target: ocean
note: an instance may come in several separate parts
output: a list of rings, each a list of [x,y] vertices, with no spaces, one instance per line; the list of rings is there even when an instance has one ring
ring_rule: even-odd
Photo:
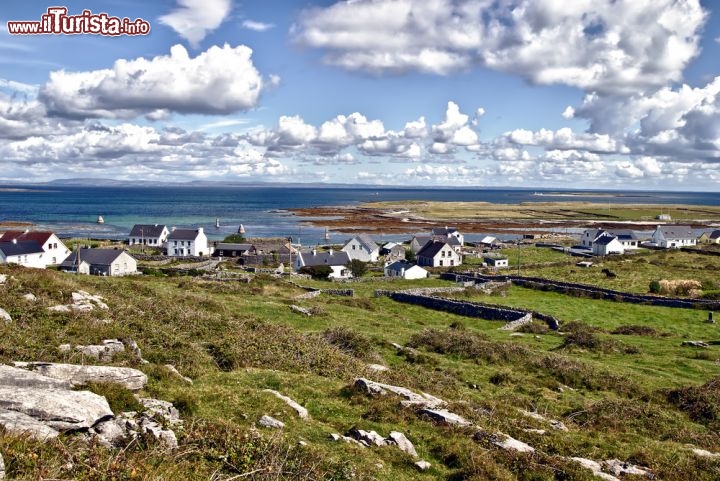
[[[217,240],[236,232],[240,224],[244,225],[247,237],[290,237],[306,246],[323,242],[324,230],[305,223],[308,219],[292,215],[285,209],[302,207],[355,205],[363,202],[417,200],[452,201],[481,201],[495,203],[510,203],[569,200],[620,203],[720,205],[720,193],[620,191],[572,191],[527,189],[461,189],[364,187],[360,188],[325,187],[224,185],[214,186],[107,187],[97,186],[29,185],[0,186],[0,221],[32,222],[38,228],[51,230],[63,237],[124,239],[134,224],[162,224],[179,227],[203,227],[211,240]],[[331,233],[331,241],[342,242],[348,235]],[[388,235],[379,240],[401,240],[408,236]],[[105,224],[97,224],[97,216],[102,216]],[[216,218],[220,223],[220,228],[215,227]]]

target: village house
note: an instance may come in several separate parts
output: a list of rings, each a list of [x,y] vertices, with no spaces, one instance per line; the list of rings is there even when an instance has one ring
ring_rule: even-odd
[[[702,233],[698,239],[698,243],[705,244],[716,244],[720,243],[720,230],[714,230],[712,231],[707,231]]]
[[[137,245],[149,246],[161,249],[165,243],[170,232],[168,228],[164,225],[154,224],[136,224],[133,227],[128,237],[128,243],[130,246]]]
[[[619,243],[623,246],[623,250],[636,249],[640,247],[640,242],[634,231],[629,229],[606,230],[602,229],[586,229],[581,236],[581,245],[589,249],[592,249],[595,242],[602,237],[608,235],[612,237],[616,237]]]
[[[60,239],[53,232],[47,231],[32,231],[26,230],[24,231],[6,231],[0,237],[0,243],[5,242],[10,242],[14,240],[18,242],[33,241],[39,244],[46,255],[42,257],[44,263],[43,268],[52,265],[59,265],[71,252]]]
[[[348,266],[351,260],[347,252],[330,250],[328,251],[318,251],[314,249],[308,252],[299,252],[295,260],[294,267],[296,271],[300,271],[304,267],[310,267],[327,266],[332,269],[328,277],[337,279],[349,278],[352,276]]]
[[[625,250],[624,247],[617,237],[607,233],[595,239],[592,246],[592,251],[595,256],[604,256],[612,254],[624,254]]]
[[[658,226],[652,235],[652,243],[663,248],[678,248],[696,245],[697,241],[695,234],[690,226],[680,225],[666,225],[664,226]]]
[[[390,248],[385,250],[385,264],[390,263],[405,259],[406,252],[404,246],[400,244],[396,244]]]
[[[426,235],[414,235],[410,243],[410,248],[413,253],[417,254],[425,245],[434,240],[432,235]],[[441,239],[436,239],[439,240]]]
[[[43,269],[47,267],[46,254],[41,245],[35,241],[20,241],[14,240],[7,242],[0,242],[0,263],[17,264],[27,267],[38,268]]]
[[[210,250],[208,244],[207,237],[204,232],[203,228],[189,229],[173,229],[168,236],[165,246],[166,245],[167,256],[179,257],[190,256],[200,257],[210,255]]]
[[[483,255],[483,261],[486,266],[497,269],[504,268],[509,268],[509,261],[506,256],[498,255]]]
[[[90,275],[107,276],[120,276],[137,274],[137,261],[125,251],[120,249],[97,249],[83,248],[71,253],[60,266],[61,271]]]
[[[216,243],[213,253],[213,256],[222,257],[239,257],[258,254],[253,244],[245,243]]]
[[[435,237],[442,236],[446,240],[452,237],[456,238],[461,246],[464,244],[464,237],[455,227],[445,227],[439,228],[432,228],[430,235]]]
[[[462,257],[446,242],[440,241],[432,241],[425,245],[416,255],[417,264],[421,266],[438,267],[451,267],[461,265],[462,261]]]
[[[341,250],[349,255],[350,259],[353,260],[357,259],[363,262],[377,262],[380,251],[379,246],[366,234],[359,234],[346,242],[346,243]]]
[[[428,278],[430,275],[428,271],[417,265],[412,264],[404,260],[400,260],[384,266],[384,275],[387,277],[409,279],[421,279]]]

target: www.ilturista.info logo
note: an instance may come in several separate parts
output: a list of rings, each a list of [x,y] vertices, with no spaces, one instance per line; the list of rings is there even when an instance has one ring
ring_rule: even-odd
[[[21,35],[62,34],[70,35],[77,34],[89,34],[113,36],[128,35],[147,35],[150,31],[150,23],[140,18],[133,20],[111,16],[105,13],[94,14],[89,10],[85,10],[79,15],[67,15],[67,7],[51,7],[47,9],[47,13],[42,15],[40,21],[7,21],[7,29],[10,34]]]

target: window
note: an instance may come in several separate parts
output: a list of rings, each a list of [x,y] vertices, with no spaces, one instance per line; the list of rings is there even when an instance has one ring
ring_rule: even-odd
[[[439,266],[443,266],[443,260],[440,260],[439,262]]]
[[[172,241],[174,242],[173,245],[176,246],[177,246],[177,241]],[[177,253],[177,250],[174,251]]]
[[[450,266],[453,266],[454,264],[454,260],[450,260]]]
[[[352,247],[352,250],[356,250],[356,246],[354,244]]]

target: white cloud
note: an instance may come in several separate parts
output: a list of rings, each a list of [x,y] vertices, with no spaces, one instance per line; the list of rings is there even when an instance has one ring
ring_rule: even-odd
[[[447,107],[445,118],[440,124],[434,125],[432,129],[435,142],[440,143],[448,143],[457,146],[473,146],[478,144],[479,140],[477,133],[468,126],[469,116],[460,112],[459,106],[455,102],[449,101]]]
[[[518,74],[535,83],[544,84],[565,84],[600,92],[625,92],[661,86],[680,79],[683,69],[699,52],[699,34],[708,16],[697,0],[637,0],[630,2],[579,0],[564,2],[553,0],[345,0],[326,7],[317,7],[305,10],[293,30],[297,43],[326,50],[326,61],[347,69],[386,72],[416,71],[443,74],[477,65]]]
[[[206,35],[220,26],[230,13],[232,5],[231,0],[177,0],[178,6],[175,10],[158,18],[161,23],[168,26],[195,47],[204,39]]]
[[[117,60],[112,69],[81,72],[71,72],[59,71],[51,72],[49,81],[41,88],[39,97],[46,105],[50,115],[80,118],[98,117],[119,118],[130,118],[142,115],[157,115],[155,111],[169,111],[187,114],[191,113],[208,114],[228,114],[251,109],[256,105],[263,86],[263,80],[251,61],[252,50],[245,46],[230,47],[227,43],[222,47],[214,46],[192,58],[181,44],[171,47],[170,55],[158,56],[151,59]]]
[[[242,27],[249,30],[260,32],[264,32],[273,28],[276,25],[269,23],[265,23],[251,20],[247,19],[242,22]]]
[[[558,149],[572,149],[587,150],[592,152],[613,153],[629,153],[628,149],[618,140],[606,134],[597,134],[587,133],[579,134],[574,132],[569,128],[562,128],[555,131],[544,129],[537,131],[531,131],[523,129],[517,129],[504,134],[504,141],[512,144],[519,145],[538,146],[553,150]]]

